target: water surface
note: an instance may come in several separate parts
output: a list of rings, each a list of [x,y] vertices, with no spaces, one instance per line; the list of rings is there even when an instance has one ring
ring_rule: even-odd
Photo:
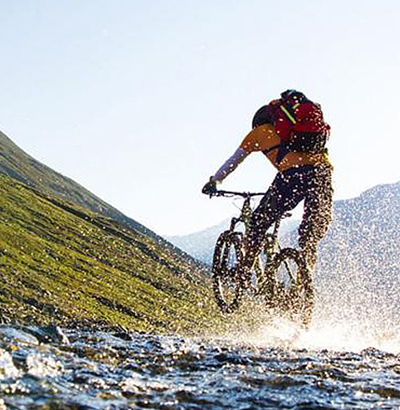
[[[297,329],[287,323],[277,323],[253,332],[239,332],[221,337],[192,338],[188,337],[147,335],[122,332],[100,332],[4,326],[0,328],[0,409],[110,409],[269,409],[400,409],[400,360],[397,336],[386,336],[380,340],[366,340],[365,336],[355,334],[348,329],[321,328],[315,327],[307,331]]]

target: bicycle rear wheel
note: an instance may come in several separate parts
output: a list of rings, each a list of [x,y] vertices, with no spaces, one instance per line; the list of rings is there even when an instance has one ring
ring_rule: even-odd
[[[275,280],[273,284],[273,292],[271,293],[272,299],[266,303],[278,310],[279,313],[289,317],[290,319],[307,327],[311,320],[314,304],[314,287],[311,273],[307,267],[303,254],[298,250],[290,248],[283,249],[274,256],[271,269],[275,274]]]
[[[213,259],[212,274],[213,291],[215,296],[216,301],[221,310],[226,313],[230,313],[234,311],[239,307],[244,287],[244,279],[238,270],[241,265],[243,257],[242,246],[242,239],[241,234],[236,232],[226,231],[221,234],[218,239],[215,247]]]

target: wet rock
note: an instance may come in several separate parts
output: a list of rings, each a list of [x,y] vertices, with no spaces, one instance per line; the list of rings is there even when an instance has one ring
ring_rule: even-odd
[[[26,329],[38,339],[40,343],[56,343],[69,344],[69,340],[61,328],[55,325],[51,324],[51,325],[44,327],[37,327],[33,326]]]
[[[133,338],[128,329],[121,325],[118,325],[115,330],[114,332],[114,336],[121,339],[125,341],[132,341],[133,339]]]
[[[37,338],[33,335],[23,330],[22,328],[5,326],[0,326],[0,340],[7,342],[12,342],[13,344],[32,345],[38,345],[39,343]]]

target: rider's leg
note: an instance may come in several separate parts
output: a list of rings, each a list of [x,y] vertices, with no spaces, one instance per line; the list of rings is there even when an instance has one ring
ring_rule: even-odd
[[[259,205],[253,213],[244,241],[244,245],[245,253],[243,267],[247,273],[251,269],[258,254],[260,253],[263,240],[265,233],[274,222],[279,218],[279,214],[276,212],[278,207],[274,206],[277,194],[276,187],[273,183],[264,198],[268,199]]]
[[[308,188],[305,197],[303,218],[299,228],[299,245],[305,255],[306,261],[311,272],[314,270],[317,254],[317,247],[319,242],[325,235],[331,221],[332,199],[332,169],[325,167],[316,167],[314,177],[310,179]]]
[[[304,197],[304,188],[306,179],[305,174],[309,171],[307,167],[300,167],[295,169],[291,169],[282,173],[277,174],[272,184],[256,209],[253,213],[248,231],[244,241],[245,251],[245,255],[243,265],[243,272],[244,274],[251,269],[257,256],[261,250],[265,234],[272,224],[278,220],[284,213],[294,208]]]

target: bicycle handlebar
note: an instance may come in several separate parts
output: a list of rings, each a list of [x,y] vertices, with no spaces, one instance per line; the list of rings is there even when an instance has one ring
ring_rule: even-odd
[[[265,192],[261,193],[241,192],[231,191],[219,190],[214,193],[210,195],[213,196],[223,196],[227,197],[232,196],[240,196],[244,198],[248,198],[256,196],[264,196],[265,194]]]

